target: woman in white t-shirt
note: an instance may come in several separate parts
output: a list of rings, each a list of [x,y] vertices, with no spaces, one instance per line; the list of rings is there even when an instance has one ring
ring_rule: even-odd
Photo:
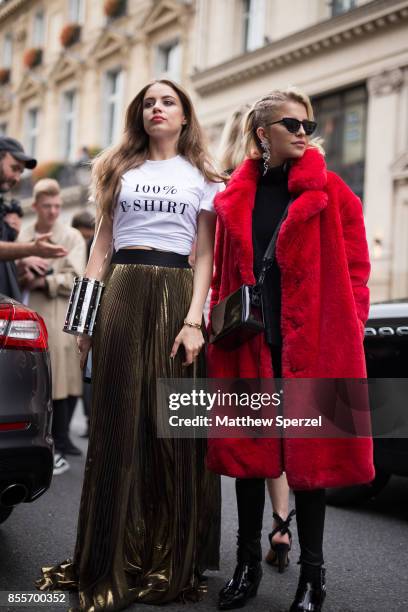
[[[118,610],[133,602],[162,603],[178,599],[196,599],[201,589],[200,576],[205,569],[217,569],[220,531],[220,479],[205,469],[205,439],[159,438],[157,429],[169,416],[157,409],[156,378],[204,377],[202,314],[212,275],[215,220],[212,201],[223,179],[212,168],[204,147],[202,133],[189,97],[178,85],[164,79],[148,85],[139,92],[127,109],[124,137],[120,144],[102,153],[93,166],[93,186],[99,214],[99,225],[86,272],[86,277],[105,281],[106,287],[98,314],[96,333],[93,339],[93,391],[89,443],[74,559],[52,568],[44,568],[39,589],[66,588],[80,590],[80,610]],[[79,336],[78,343],[83,365],[91,344],[89,336]],[[194,275],[188,263],[188,256],[195,237],[197,246]]]

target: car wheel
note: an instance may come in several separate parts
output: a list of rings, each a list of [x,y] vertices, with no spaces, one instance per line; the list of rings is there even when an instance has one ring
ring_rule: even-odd
[[[13,510],[13,508],[4,507],[0,507],[0,524],[4,522],[9,517]]]
[[[326,500],[329,505],[338,506],[343,506],[361,503],[370,499],[374,498],[379,494],[389,481],[391,474],[377,470],[375,479],[371,483],[367,484],[340,488],[332,488],[326,489]]]

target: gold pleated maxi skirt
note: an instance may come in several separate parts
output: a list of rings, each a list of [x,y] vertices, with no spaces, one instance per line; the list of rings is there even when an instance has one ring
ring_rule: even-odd
[[[191,269],[137,264],[116,264],[111,266],[99,313],[93,346],[92,401],[89,444],[82,492],[76,545],[73,562],[69,560],[57,566],[43,568],[43,576],[36,585],[41,589],[66,589],[79,591],[80,609],[89,612],[100,610],[121,610],[133,602],[160,604],[176,600],[197,600],[201,590],[199,576],[206,569],[218,569],[220,530],[220,477],[207,471],[205,465],[206,443],[205,439],[158,439],[156,433],[156,378],[204,376],[204,353],[200,355],[196,364],[187,368],[182,366],[183,356],[180,351],[173,361],[169,356],[174,340],[181,328],[191,300],[193,275]]]

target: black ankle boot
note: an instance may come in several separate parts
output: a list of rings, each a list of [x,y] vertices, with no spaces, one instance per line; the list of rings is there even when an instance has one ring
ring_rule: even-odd
[[[243,607],[249,598],[255,597],[262,577],[262,569],[260,561],[249,562],[245,561],[239,561],[232,578],[219,593],[218,609],[223,610],[229,610]]]
[[[325,575],[325,569],[322,567],[314,567],[306,564],[302,564],[298,586],[295,598],[290,608],[290,612],[321,612],[326,594]]]
[[[236,484],[238,519],[239,526],[238,535],[237,565],[232,578],[220,592],[218,606],[220,610],[229,610],[243,607],[249,598],[255,597],[262,577],[262,570],[261,566],[262,554],[261,544],[262,522],[265,494],[265,484],[263,479],[237,479]]]

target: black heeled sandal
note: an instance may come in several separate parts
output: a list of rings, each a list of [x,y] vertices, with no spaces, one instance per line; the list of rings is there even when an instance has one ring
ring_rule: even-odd
[[[285,569],[289,564],[289,553],[292,543],[292,535],[289,527],[292,517],[296,514],[296,510],[292,510],[285,521],[277,513],[273,512],[273,519],[277,522],[277,526],[273,530],[268,536],[270,544],[270,549],[265,558],[266,563],[274,567],[277,567],[279,573],[283,573]],[[285,543],[273,543],[273,536],[279,532],[283,535],[287,533],[289,537],[289,544]]]

